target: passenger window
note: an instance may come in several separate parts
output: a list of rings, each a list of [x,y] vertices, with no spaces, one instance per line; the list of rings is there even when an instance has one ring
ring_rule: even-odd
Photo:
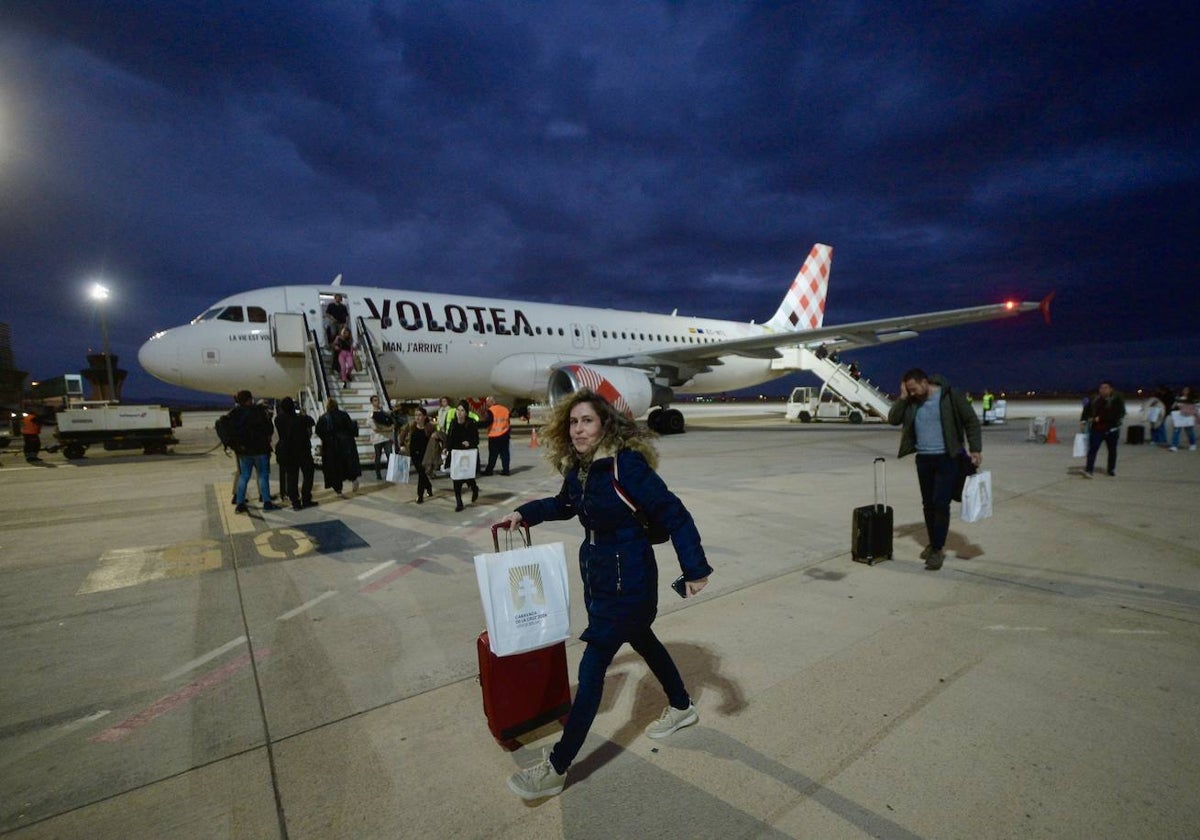
[[[253,307],[247,307],[247,320],[252,323],[267,323],[268,319],[267,314],[263,308],[251,306]]]
[[[536,335],[540,336],[541,334],[542,336],[542,328],[539,326],[535,328]]]
[[[244,322],[242,306],[230,306],[220,313],[217,319],[234,322]]]

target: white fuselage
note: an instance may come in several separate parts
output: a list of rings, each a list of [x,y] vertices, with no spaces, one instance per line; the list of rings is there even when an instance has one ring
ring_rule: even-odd
[[[257,396],[280,397],[293,394],[305,384],[305,358],[273,354],[271,315],[278,313],[302,313],[324,341],[321,306],[334,293],[343,295],[353,326],[361,316],[380,343],[380,369],[392,397],[501,394],[538,400],[544,397],[550,369],[562,364],[762,335],[766,328],[752,324],[690,317],[365,287],[333,286],[285,286],[245,292],[222,299],[196,321],[155,335],[139,350],[139,363],[162,381],[202,391],[227,394],[246,388]],[[773,370],[768,359],[730,355],[675,390],[682,393],[713,393],[751,386],[786,374],[786,370]],[[227,320],[240,311],[243,320]]]

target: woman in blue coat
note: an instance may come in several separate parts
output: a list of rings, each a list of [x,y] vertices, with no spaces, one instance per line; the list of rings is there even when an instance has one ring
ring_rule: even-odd
[[[651,627],[657,612],[658,572],[652,544],[640,519],[669,534],[679,560],[688,596],[702,591],[711,572],[691,514],[656,473],[657,456],[648,434],[599,395],[583,389],[558,406],[543,435],[548,457],[565,478],[558,496],[527,502],[500,522],[506,527],[577,517],[586,530],[578,556],[589,623],[581,637],[587,644],[580,664],[578,688],[561,740],[534,766],[511,776],[508,787],[528,801],[558,794],[600,706],[605,671],[625,642],[644,658],[667,695],[668,703],[661,716],[645,730],[650,738],[663,738],[699,720],[677,667]],[[614,465],[621,490],[630,502],[623,501],[614,480]]]

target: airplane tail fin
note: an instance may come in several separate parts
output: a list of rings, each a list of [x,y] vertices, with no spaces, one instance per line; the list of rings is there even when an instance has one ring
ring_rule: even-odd
[[[833,250],[832,246],[817,243],[812,249],[776,312],[765,325],[779,331],[798,331],[817,328],[822,325]]]

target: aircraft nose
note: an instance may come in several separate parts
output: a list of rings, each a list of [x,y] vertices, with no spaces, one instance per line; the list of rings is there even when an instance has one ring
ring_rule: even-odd
[[[175,385],[180,375],[178,358],[179,354],[178,343],[170,330],[157,333],[142,345],[138,352],[138,361],[143,369],[158,379]]]

